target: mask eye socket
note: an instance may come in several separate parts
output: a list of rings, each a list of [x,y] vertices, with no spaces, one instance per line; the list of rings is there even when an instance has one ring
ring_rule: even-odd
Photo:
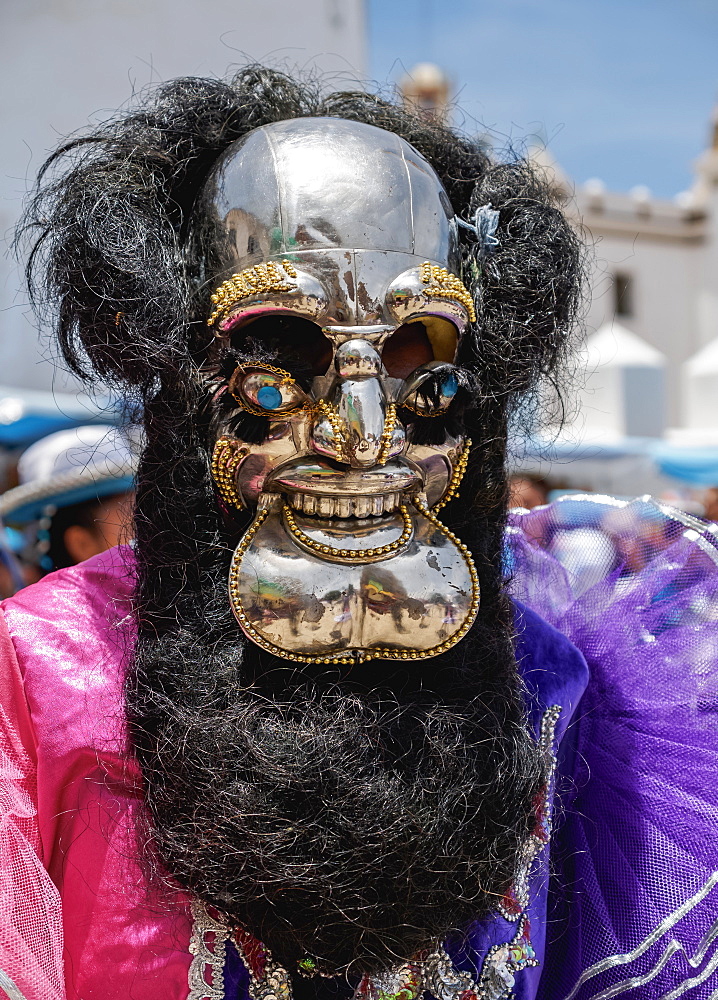
[[[287,371],[269,366],[253,366],[241,365],[235,371],[229,380],[229,391],[240,406],[248,412],[260,416],[272,416],[276,414],[287,414],[302,408],[308,403],[308,397]]]
[[[325,375],[332,362],[333,351],[331,342],[316,324],[298,315],[279,315],[275,313],[269,316],[259,316],[232,330],[231,346],[250,359],[254,350],[268,350],[283,358],[291,358],[291,365],[296,373],[301,365],[306,378],[305,385],[316,375]],[[266,367],[260,361],[248,367]]]
[[[406,323],[396,329],[386,342],[382,351],[382,361],[389,375],[396,378],[406,378],[418,368],[432,361],[449,363],[454,361],[458,343],[458,332],[453,323],[434,316],[424,316]]]
[[[403,391],[398,401],[400,405],[422,417],[442,416],[452,404],[460,389],[459,379],[453,365],[434,362],[419,368],[406,383]]]

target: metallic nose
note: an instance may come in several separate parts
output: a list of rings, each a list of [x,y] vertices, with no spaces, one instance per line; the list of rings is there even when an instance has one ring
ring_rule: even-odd
[[[333,389],[332,398],[324,403],[322,418],[314,425],[313,444],[316,451],[340,459],[355,468],[368,468],[384,462],[388,456],[393,437],[395,433],[393,410],[388,419],[386,394],[380,377],[382,366],[380,355],[372,344],[363,339],[352,339],[338,346],[335,353],[334,365],[338,380]]]
[[[340,377],[359,380],[378,377],[382,369],[381,359],[375,347],[366,340],[362,339],[348,340],[336,349],[334,360],[334,366],[337,373]]]

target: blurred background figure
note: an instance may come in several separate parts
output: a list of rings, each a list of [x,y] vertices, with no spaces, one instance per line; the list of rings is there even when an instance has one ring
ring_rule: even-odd
[[[704,511],[703,516],[708,520],[718,522],[718,487],[709,487],[703,493],[700,499],[703,505]]]
[[[399,83],[399,88],[405,103],[409,108],[429,118],[445,123],[451,110],[451,84],[448,77],[441,68],[431,63],[421,62],[413,67],[409,73],[405,74]]]
[[[56,432],[36,442],[25,451],[18,462],[19,485],[0,496],[0,518],[10,526],[5,533],[18,559],[25,584],[52,570],[75,565],[130,538],[136,458],[128,438],[114,427],[107,425],[88,425]],[[0,590],[17,589],[18,581],[0,577]]]
[[[508,509],[519,508],[532,509],[548,502],[549,485],[545,479],[537,475],[522,472],[511,476],[509,483],[510,493]]]

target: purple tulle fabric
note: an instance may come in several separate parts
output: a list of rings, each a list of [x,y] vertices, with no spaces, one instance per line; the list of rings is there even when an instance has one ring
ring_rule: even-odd
[[[538,1000],[608,1000],[614,996],[660,1000],[718,1000],[718,585],[716,528],[648,499],[626,503],[609,498],[577,497],[529,512],[513,512],[507,538],[506,566],[513,594],[567,636],[585,655],[592,677],[560,750],[552,845],[545,962],[537,993]]]

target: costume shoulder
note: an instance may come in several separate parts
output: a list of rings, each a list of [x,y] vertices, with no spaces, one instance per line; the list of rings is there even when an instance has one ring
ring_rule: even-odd
[[[138,768],[127,750],[123,701],[124,674],[133,636],[131,601],[134,568],[131,549],[119,548],[49,576],[3,603],[7,634],[0,626],[0,647],[16,678],[9,706],[20,721],[11,731],[27,746],[27,765],[18,751],[11,759],[13,780],[0,787],[0,807],[11,792],[18,806],[0,821],[0,888],[13,886],[0,900],[0,969],[28,1000],[50,1000],[102,996],[104,1000],[187,996],[192,921],[189,902],[184,895],[155,885],[142,864],[136,842],[141,796]],[[6,983],[0,974],[0,994]]]
[[[126,657],[133,636],[130,607],[133,579],[132,549],[124,547],[113,549],[76,566],[53,573],[2,603],[4,620],[16,659],[33,733],[38,763],[47,790],[58,794],[77,769],[79,759],[96,760],[100,753],[107,761],[124,756],[125,735],[122,695]],[[53,803],[48,801],[48,822]]]
[[[86,853],[88,822],[87,809],[75,828],[67,818],[62,826],[57,817],[70,817],[82,794],[96,778],[98,750],[117,745],[123,733],[118,705],[121,688],[116,624],[127,615],[131,578],[125,553],[116,550],[76,567],[53,574],[5,602],[0,623],[0,873],[0,990],[32,1000],[64,1000],[63,958],[63,906],[61,902],[65,857],[59,855],[58,845],[64,838]],[[71,906],[64,913],[73,915]]]
[[[505,553],[513,593],[567,636],[586,656],[591,678],[560,756],[558,792],[565,815],[554,835],[546,965],[538,997],[579,999],[618,995],[645,985],[645,996],[707,998],[717,983],[718,953],[714,921],[718,900],[718,563],[716,527],[648,498],[628,502],[606,497],[577,496],[528,512],[512,512]]]
[[[134,567],[132,549],[123,546],[98,555],[78,565],[52,573],[3,602],[4,617],[22,670],[28,682],[33,684],[41,678],[44,683],[56,682],[77,689],[89,690],[101,682],[103,669],[109,668],[112,673],[121,648],[127,646]]]

